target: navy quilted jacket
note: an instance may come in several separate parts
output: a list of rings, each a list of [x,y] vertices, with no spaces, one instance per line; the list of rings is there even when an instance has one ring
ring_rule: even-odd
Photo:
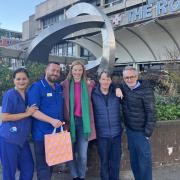
[[[96,132],[98,137],[114,137],[121,134],[122,131],[120,113],[120,100],[117,96],[116,98],[114,87],[112,85],[110,86],[108,95],[107,100],[107,104],[104,97],[100,90],[100,86],[98,84],[94,90],[93,89],[92,96],[93,107],[95,122]]]
[[[132,130],[144,132],[145,136],[149,137],[152,133],[155,125],[155,119],[154,114],[155,116],[154,97],[153,91],[152,89],[147,81],[139,81],[141,85],[132,91],[126,84],[121,84],[120,87],[122,91],[124,96],[122,102],[122,106],[124,118],[125,125]]]

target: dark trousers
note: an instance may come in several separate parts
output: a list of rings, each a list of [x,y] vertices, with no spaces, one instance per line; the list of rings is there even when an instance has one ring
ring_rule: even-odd
[[[126,130],[128,141],[128,147],[130,155],[130,158],[131,168],[133,172],[135,180],[152,180],[152,164],[151,153],[151,149],[149,140],[145,137],[143,132],[131,131],[133,130],[128,129]]]
[[[23,146],[22,147],[18,145],[9,143],[7,142],[2,138],[0,138],[0,157],[2,165],[2,172],[3,180],[15,180],[16,178],[15,179],[16,170],[18,169],[20,172],[19,180],[32,180],[33,176],[34,168],[34,164],[30,147],[28,142],[25,142]]]
[[[36,161],[37,178],[39,180],[50,180],[52,175],[52,167],[49,167],[46,162],[45,157],[45,152],[44,141],[34,141],[34,149]]]
[[[99,137],[97,139],[98,151],[100,158],[100,163],[101,161],[100,168],[100,172],[101,180],[119,180],[120,162],[122,152],[121,147],[121,135],[111,138],[107,138]]]

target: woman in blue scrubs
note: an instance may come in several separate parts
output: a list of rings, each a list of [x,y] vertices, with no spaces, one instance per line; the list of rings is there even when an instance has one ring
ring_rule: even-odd
[[[3,180],[15,180],[16,169],[19,169],[20,173],[19,180],[32,180],[33,176],[34,166],[32,155],[29,144],[27,140],[31,129],[31,120],[30,116],[36,111],[37,107],[35,106],[27,107],[26,90],[29,80],[29,76],[27,71],[23,68],[18,68],[13,74],[13,79],[15,87],[9,90],[3,95],[2,106],[2,123],[0,127],[0,156],[2,167],[2,172]]]

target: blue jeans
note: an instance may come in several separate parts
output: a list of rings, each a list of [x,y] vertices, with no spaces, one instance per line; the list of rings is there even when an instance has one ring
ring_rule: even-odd
[[[86,171],[87,165],[87,153],[88,143],[88,139],[85,138],[83,134],[83,123],[81,118],[77,117],[75,117],[75,123],[76,137],[76,141],[77,142],[73,143],[73,160],[68,162],[68,166],[69,166],[72,177],[75,178],[79,177],[80,178],[85,178]]]
[[[128,147],[130,155],[130,158],[131,168],[133,172],[135,180],[152,180],[152,164],[151,153],[151,149],[149,140],[145,137],[143,132],[133,131],[127,128],[126,130],[128,141]]]
[[[100,158],[100,163],[101,161],[100,168],[100,172],[101,180],[119,180],[120,164],[121,156],[122,152],[121,145],[121,135],[111,138],[107,138],[99,137],[97,139],[98,151]]]
[[[33,176],[34,168],[34,164],[30,147],[28,142],[25,142],[23,146],[22,147],[18,145],[9,143],[7,142],[2,138],[0,138],[0,157],[2,165],[2,172],[3,180],[14,180],[16,179],[15,176],[17,168],[19,169],[20,173],[19,180],[32,180]]]
[[[44,141],[34,141],[34,149],[36,161],[37,178],[39,180],[51,180],[52,172],[52,167],[49,167],[46,162],[45,157],[45,152]]]

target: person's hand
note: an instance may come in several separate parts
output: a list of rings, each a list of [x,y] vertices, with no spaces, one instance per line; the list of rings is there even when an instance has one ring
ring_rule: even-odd
[[[121,98],[122,99],[123,98],[123,94],[120,88],[116,88],[116,96]]]
[[[91,79],[89,78],[87,78],[87,84],[90,84],[91,83]]]
[[[27,108],[25,114],[26,112],[27,116],[31,116],[37,109],[38,111],[38,107],[34,105],[31,106]]]
[[[64,127],[64,131],[65,131],[69,132],[70,130],[69,126],[66,124],[62,127]]]
[[[53,119],[51,123],[54,128],[58,128],[66,123],[64,122],[63,122],[57,119]]]

